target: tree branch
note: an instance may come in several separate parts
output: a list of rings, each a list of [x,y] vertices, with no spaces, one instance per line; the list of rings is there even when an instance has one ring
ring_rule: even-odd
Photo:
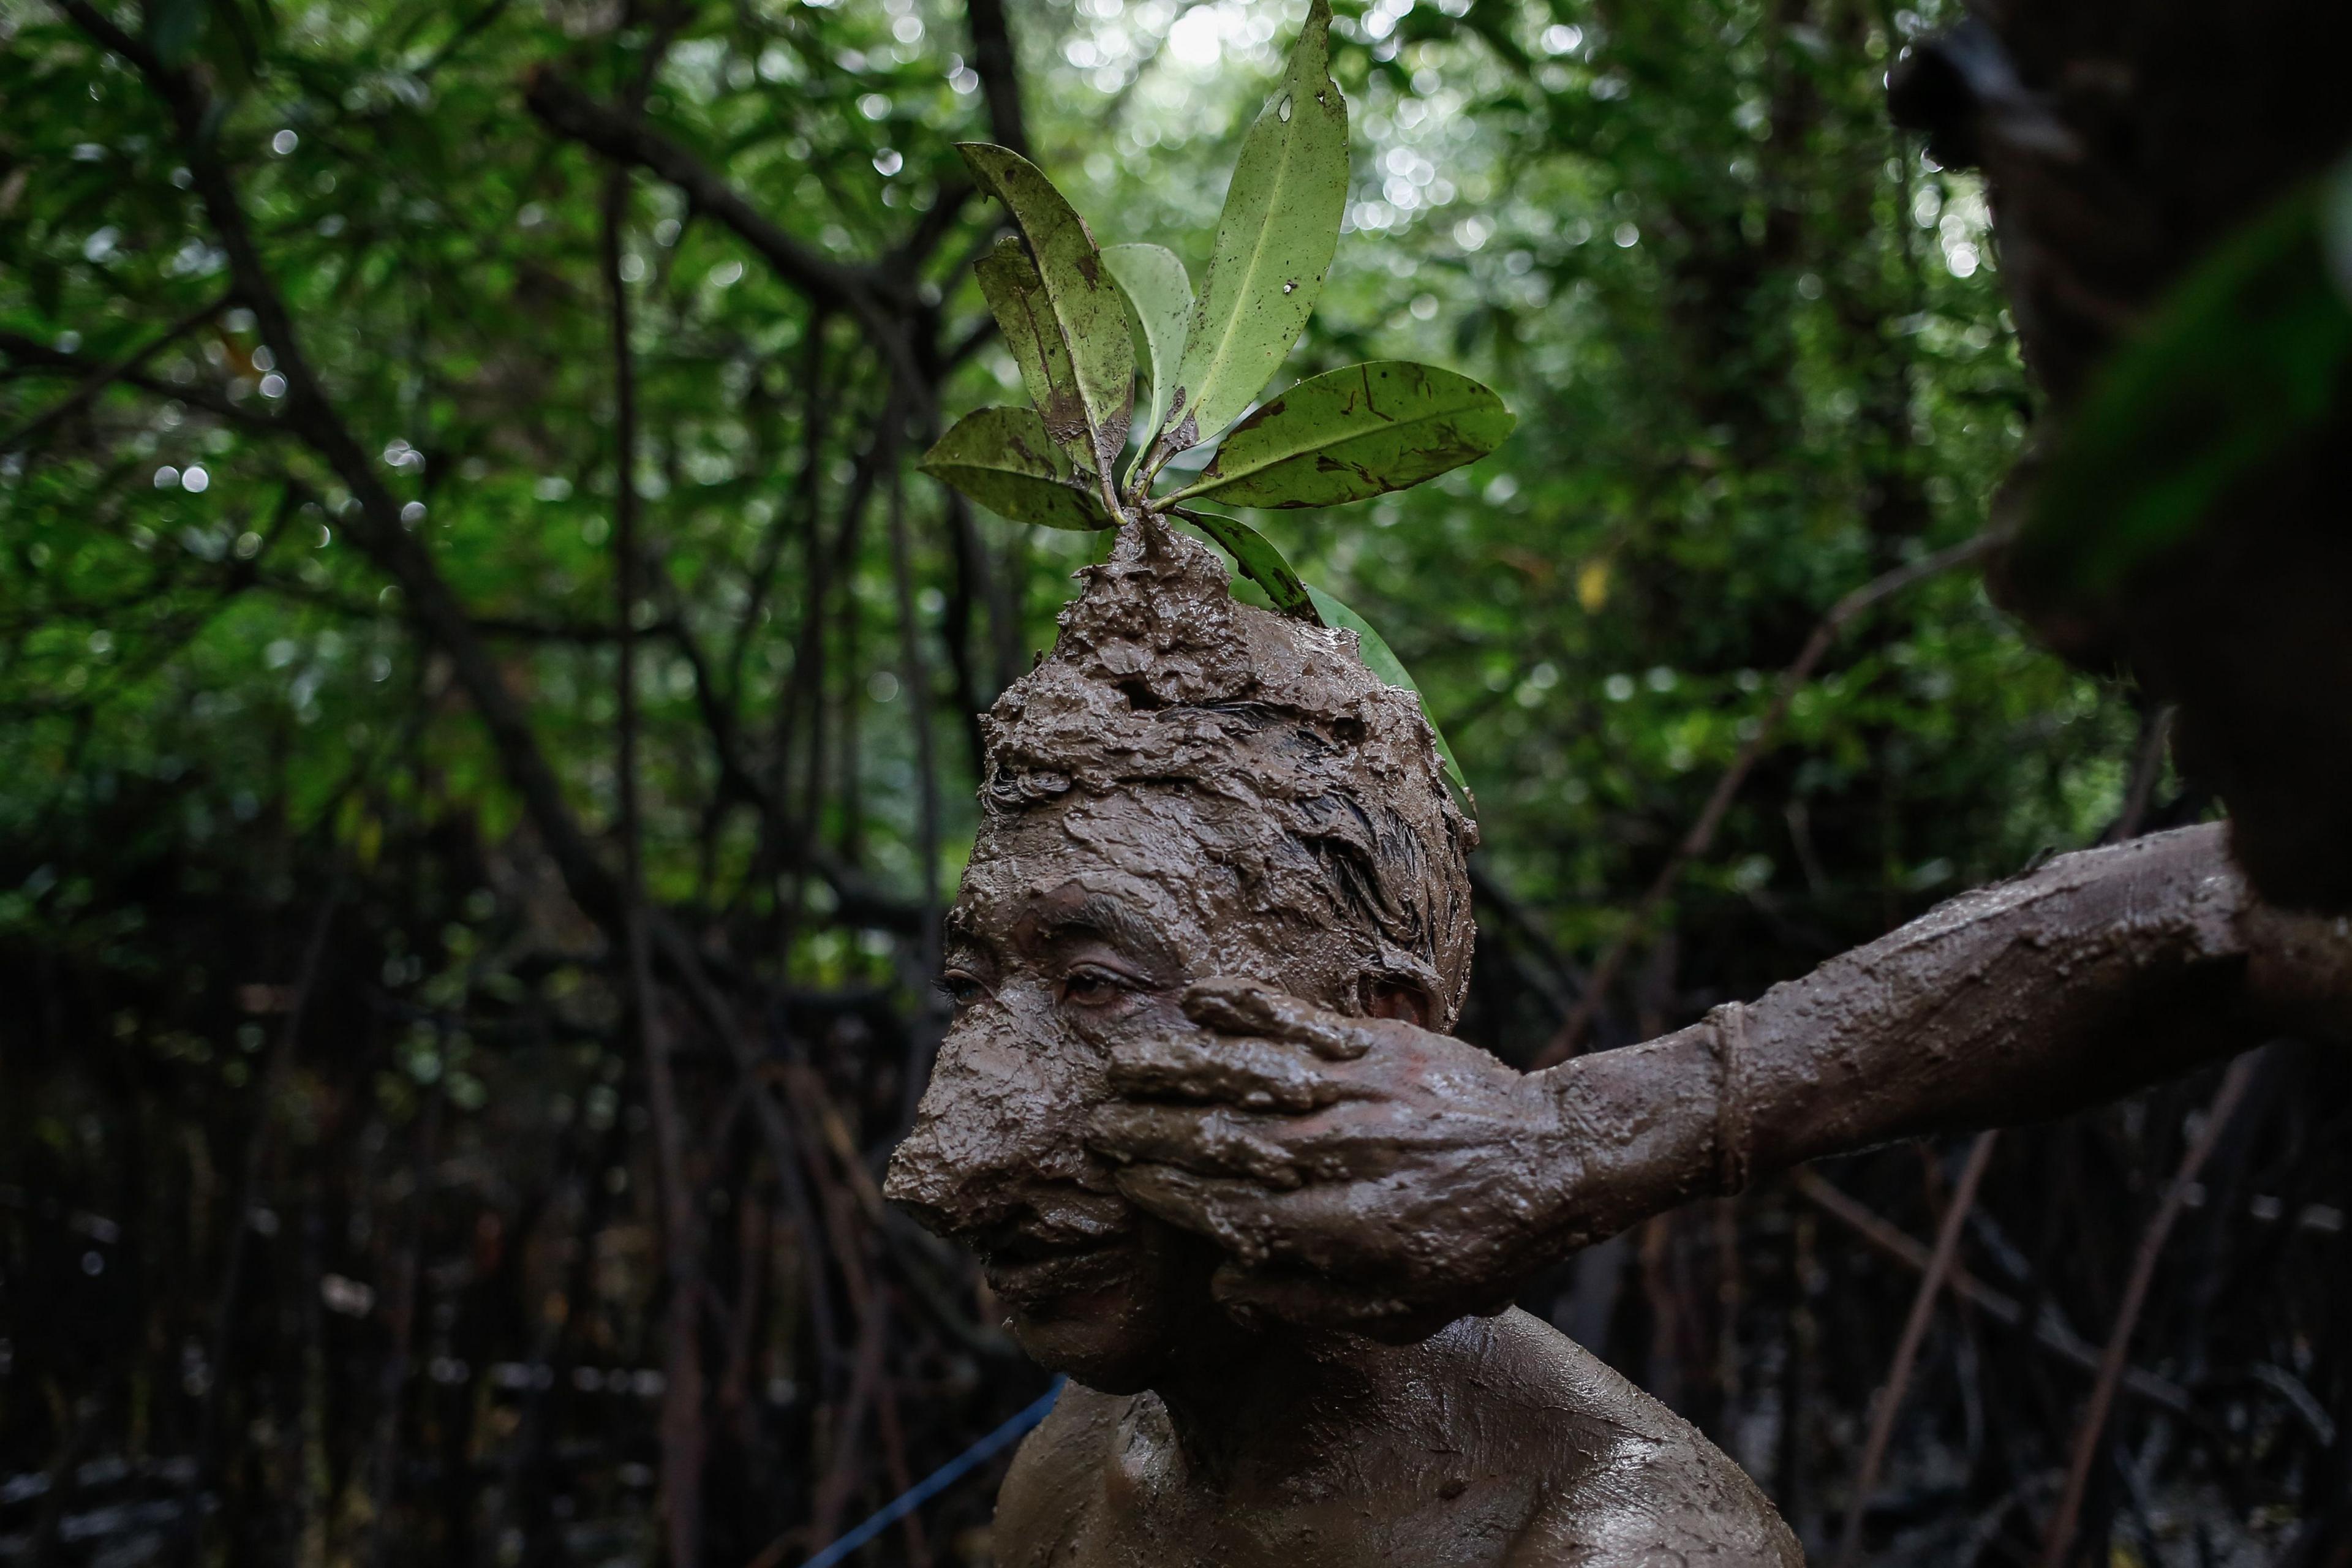
[[[0,332],[0,350],[13,362],[37,367],[36,371],[80,375],[84,380],[61,405],[46,412],[0,441],[0,450],[11,449],[114,382],[134,386],[153,395],[185,403],[256,435],[271,436],[286,434],[286,426],[278,417],[236,401],[217,387],[167,379],[142,368],[152,351],[166,346],[175,331],[128,361],[107,366],[86,356],[65,353],[12,332]]]
[[[1943,1215],[1933,1252],[1925,1268],[1872,1416],[1864,1456],[1851,1496],[1837,1561],[1838,1568],[1848,1568],[1856,1561],[1867,1504],[1875,1487],[1893,1433],[1895,1420],[1933,1314],[1933,1310],[1956,1260],[1963,1228],[2000,1135],[1989,1130],[1974,1139],[1968,1160]]]
[[[967,11],[973,41],[972,68],[981,80],[989,113],[992,136],[996,142],[1025,156],[1029,150],[1018,85],[1017,64],[1003,0],[968,0]]]
[[[58,0],[61,10],[88,34],[134,64],[173,118],[196,194],[227,255],[234,291],[255,316],[288,384],[284,425],[315,451],[350,491],[356,508],[344,521],[353,540],[402,589],[432,641],[448,657],[458,680],[486,727],[509,784],[516,789],[574,900],[609,931],[619,930],[618,882],[583,830],[499,666],[424,547],[401,526],[398,503],[337,411],[310,363],[292,317],[264,260],[215,140],[211,94],[192,73],[167,67],[86,0]]]
[[[215,299],[184,316],[122,360],[89,368],[80,382],[61,401],[0,437],[0,454],[13,451],[89,405],[115,382],[135,378],[149,360],[190,332],[207,322],[228,305],[226,298]],[[16,333],[0,334],[0,344],[14,359],[36,358],[38,346]],[[58,351],[48,351],[56,356],[48,362],[61,368],[83,363]]]
[[[2206,1111],[2205,1118],[2142,1237],[2116,1317],[2101,1357],[2094,1390],[2074,1437],[2063,1499],[2049,1528],[2041,1559],[2042,1568],[2061,1568],[2073,1546],[2078,1519],[2115,1395],[2126,1372],[2130,1346],[2161,1252],[2200,1171],[2212,1152],[2252,1080],[2255,1058],[2246,1055],[2231,1063]]]
[[[785,821],[784,804],[772,786],[755,773],[743,757],[740,724],[700,646],[686,624],[682,607],[673,606],[673,614],[663,624],[691,671],[698,710],[708,733],[722,789],[753,806],[774,824]],[[794,868],[816,873],[836,894],[836,916],[844,925],[919,935],[925,928],[925,905],[894,898],[860,872],[811,841],[793,849]]]
[[[635,385],[628,292],[622,264],[630,175],[624,164],[607,171],[599,256],[609,301],[608,321],[614,389],[615,501],[614,584],[616,744],[628,1009],[646,1073],[647,1110],[653,1125],[665,1275],[669,1295],[666,1311],[665,1389],[659,1421],[662,1511],[669,1561],[686,1566],[699,1561],[703,1446],[701,1427],[702,1374],[697,1330],[702,1297],[699,1208],[687,1172],[684,1131],[666,1028],[656,1007],[646,911],[639,791],[635,613],[641,562],[637,525]]]
[[[770,219],[716,172],[675,140],[651,126],[641,114],[599,101],[562,78],[551,67],[541,66],[529,74],[524,91],[526,107],[552,132],[617,163],[639,166],[679,189],[698,208],[724,225],[761,256],[778,276],[819,307],[852,314],[879,339],[904,345],[898,317],[908,301],[882,300],[873,273],[827,258]]]
[[[1931,1249],[1853,1198],[1811,1168],[1801,1168],[1791,1175],[1798,1194],[1852,1229],[1875,1247],[1916,1271],[1925,1272],[1932,1264]],[[2008,1328],[2028,1329],[2028,1309],[2015,1299],[1980,1281],[1969,1270],[1954,1263],[1945,1279],[1953,1294]],[[2064,1326],[2046,1306],[2029,1326],[2034,1342],[2057,1358],[2086,1373],[2095,1373],[2101,1364],[2098,1352]],[[2195,1414],[2189,1393],[2177,1384],[2134,1367],[2122,1373],[2121,1386],[2134,1395],[2182,1416]]]

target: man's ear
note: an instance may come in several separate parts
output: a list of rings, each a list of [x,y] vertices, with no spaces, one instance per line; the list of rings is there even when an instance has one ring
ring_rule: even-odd
[[[1365,978],[1365,1010],[1370,1016],[1404,1021],[1423,1028],[1432,1028],[1436,1011],[1433,1002],[1423,986],[1414,982],[1391,976]]]

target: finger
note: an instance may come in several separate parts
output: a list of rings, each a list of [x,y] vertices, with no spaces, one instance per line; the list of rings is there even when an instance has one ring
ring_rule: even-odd
[[[1286,1083],[1236,1081],[1222,1102],[1200,1081],[1141,1065],[1158,1058],[1139,1050],[1131,1072],[1121,1066],[1125,1046],[1114,1047],[1110,1075],[1113,1088],[1131,1096],[1099,1108],[1090,1124],[1088,1144],[1114,1158],[1177,1163],[1214,1173],[1252,1175],[1288,1189],[1307,1180],[1340,1184],[1379,1180],[1398,1169],[1416,1145],[1403,1137],[1378,1086],[1355,1083],[1332,1064],[1318,1064],[1301,1047],[1281,1046],[1318,1072]],[[1260,1103],[1261,1089],[1273,1105]]]
[[[1259,982],[1243,977],[1218,976],[1202,980],[1187,989],[1182,1004],[1187,1016],[1195,1022],[1221,1032],[1255,1034],[1304,1044],[1328,1060],[1352,1060],[1366,1054],[1371,1041],[1357,1022],[1333,1014]]]
[[[1299,1186],[1303,1177],[1285,1150],[1253,1126],[1247,1115],[1216,1109],[1206,1110],[1117,1102],[1098,1108],[1090,1120],[1088,1145],[1115,1160],[1177,1166],[1203,1175],[1244,1177],[1262,1185],[1286,1191]]]
[[[1269,1258],[1272,1226],[1267,1215],[1272,1194],[1255,1184],[1202,1175],[1167,1164],[1135,1164],[1119,1168],[1115,1178],[1119,1192],[1140,1208],[1172,1226],[1208,1237],[1233,1257],[1249,1263],[1262,1263]]]
[[[1336,1102],[1346,1096],[1348,1087],[1328,1077],[1312,1051],[1292,1045],[1254,1037],[1188,1037],[1123,1042],[1113,1047],[1108,1073],[1112,1090],[1123,1095],[1195,1101],[1219,1101],[1254,1110],[1307,1110]]]

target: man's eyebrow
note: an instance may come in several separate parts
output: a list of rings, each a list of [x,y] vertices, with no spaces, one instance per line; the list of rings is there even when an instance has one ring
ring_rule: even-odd
[[[959,947],[987,953],[994,953],[996,943],[989,932],[993,922],[991,917],[995,901],[982,892],[968,889],[949,905],[942,916],[940,936],[943,948],[951,951]]]
[[[951,908],[945,920],[941,939],[943,961],[951,961],[960,957],[992,958],[996,954],[994,945],[982,934],[961,908]]]
[[[1049,904],[1036,914],[1039,932],[1048,942],[1089,935],[1099,937],[1115,946],[1162,964],[1173,958],[1171,947],[1163,934],[1130,902],[1102,892],[1092,892],[1071,903]]]

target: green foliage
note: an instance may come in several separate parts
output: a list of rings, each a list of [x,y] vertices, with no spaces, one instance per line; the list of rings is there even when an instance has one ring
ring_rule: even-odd
[[[1328,74],[1328,0],[1315,0],[1284,75],[1244,139],[1226,197],[1177,378],[1179,393],[1169,416],[1179,422],[1162,450],[1181,450],[1218,436],[1266,384],[1313,312],[1332,258],[1349,184],[1348,111],[1345,98]]]
[[[1129,300],[1131,329],[1149,374],[1151,401],[1146,420],[1140,426],[1147,445],[1160,430],[1169,412],[1192,310],[1192,292],[1181,260],[1161,246],[1138,243],[1106,247],[1102,259]]]
[[[1877,79],[1901,38],[1863,30],[1802,44],[1767,7],[1483,7],[1463,19],[1425,0],[1376,38],[1364,14],[1334,17],[1325,69],[1346,90],[1355,155],[1329,277],[1274,387],[1376,359],[1445,363],[1498,390],[1522,423],[1488,459],[1347,512],[1285,511],[1276,536],[1298,574],[1352,604],[1391,637],[1477,786],[1489,854],[1571,950],[1604,933],[1650,843],[1681,830],[1813,617],[1875,570],[1969,533],[2020,437],[2022,380],[2004,336],[1975,183],[1927,168],[1885,131]],[[598,32],[581,7],[457,14],[373,4],[294,16],[273,36],[207,6],[203,57],[251,32],[265,83],[229,100],[218,134],[316,364],[370,451],[467,611],[491,626],[567,797],[593,825],[610,817],[610,370],[594,257],[604,166],[517,111],[514,84],[550,61],[610,95],[646,65],[646,35]],[[142,789],[167,804],[104,842],[199,852],[258,822],[288,821],[360,846],[411,810],[513,832],[517,799],[393,584],[355,550],[341,485],[276,426],[258,330],[231,302],[147,364],[156,389],[121,384],[0,464],[6,831],[47,845]],[[1051,637],[1051,611],[1102,535],[973,520],[968,549],[925,480],[908,489],[914,596],[933,687],[919,700],[898,667],[893,574],[860,462],[885,405],[877,362],[853,319],[815,309],[708,215],[641,174],[624,244],[638,312],[645,527],[656,559],[644,676],[649,876],[661,894],[809,910],[821,883],[767,876],[742,816],[707,809],[715,763],[685,635],[701,653],[711,700],[751,717],[801,707],[800,729],[747,742],[760,773],[790,779],[810,835],[890,889],[915,885],[920,789],[910,724],[924,700],[947,738]],[[1958,579],[1890,605],[1815,681],[1692,899],[1730,921],[1755,882],[1846,941],[1875,931],[1885,913],[2095,828],[2129,746],[2129,712],[2032,651]],[[813,251],[848,267],[901,246],[964,169],[953,144],[988,132],[961,17],[854,5],[692,18],[656,71],[647,113]],[[23,23],[0,62],[20,190],[0,227],[0,330],[59,362],[9,352],[0,427],[13,430],[226,291],[223,260],[160,108],[60,21]],[[1139,2],[1115,17],[1014,2],[1031,144],[1077,207],[1193,258],[1215,254],[1229,170],[1261,124],[1307,12],[1199,7],[1178,35]],[[918,274],[952,342],[985,321],[991,208],[969,203]],[[1023,399],[1029,370],[1012,321],[956,363],[940,421]],[[812,922],[779,959],[803,984],[896,973],[856,940]],[[944,883],[971,829],[969,754],[941,744]]]
[[[1483,457],[1499,446],[1516,422],[1495,394],[1474,381],[1450,372],[1402,361],[1353,365],[1309,378],[1259,407],[1224,439],[1198,479],[1176,493],[1179,499],[1214,497],[1227,504],[1286,509],[1338,505],[1413,486]]]
[[[1312,594],[1277,548],[1255,529],[1238,519],[1179,507],[1174,513],[1201,530],[1230,555],[1244,576],[1264,590],[1272,607],[1280,614],[1318,624],[1327,624],[1318,614]]]
[[[1049,436],[1075,460],[1095,469],[1097,459],[1086,414],[1086,405],[1063,333],[1056,323],[1038,270],[1019,240],[1008,236],[975,265],[976,277],[992,316]]]
[[[1083,220],[1035,166],[1002,147],[966,143],[958,148],[986,190],[1006,202],[1037,260],[1033,265],[1009,239],[979,263],[980,285],[1045,424],[1076,460],[1107,475],[1129,422],[1136,347],[1145,353],[1153,398],[1123,510],[1158,511],[1179,500],[1214,494],[1229,503],[1285,508],[1335,505],[1413,486],[1493,452],[1514,421],[1490,391],[1456,374],[1405,363],[1363,364],[1306,381],[1259,409],[1221,442],[1201,479],[1155,501],[1145,498],[1164,460],[1217,434],[1255,395],[1313,312],[1336,243],[1348,181],[1347,101],[1328,75],[1328,3],[1316,0],[1281,80],[1244,142],[1197,305],[1180,258],[1161,247],[1137,243],[1098,251]],[[950,482],[971,468],[979,432],[961,433],[956,462],[926,460],[925,468]],[[1129,333],[1124,354],[1113,347],[1102,301],[1112,292],[1123,300]],[[1010,469],[1036,472],[1034,458],[1011,458]]]
[[[1030,330],[1057,335],[1073,373],[1076,395],[1040,405],[1047,426],[1075,458],[1106,478],[1112,474],[1128,434],[1133,395],[1134,364],[1125,298],[1108,274],[1092,236],[1076,211],[1036,167],[1010,150],[982,143],[963,143],[957,148],[983,190],[1005,203],[1027,241],[1049,310]],[[1024,313],[1034,317],[1034,295],[1023,301]]]
[[[1197,304],[1180,258],[1159,245],[1128,244],[1099,251],[1083,220],[1036,167],[1004,148],[967,142],[958,148],[983,187],[1010,206],[1035,262],[1007,239],[978,264],[980,286],[1049,433],[1077,462],[1108,477],[1128,430],[1138,350],[1143,354],[1153,395],[1119,514],[1131,520],[1201,496],[1264,508],[1327,507],[1408,488],[1487,456],[1508,436],[1514,420],[1493,392],[1457,374],[1404,362],[1360,364],[1307,380],[1259,408],[1221,441],[1199,479],[1154,500],[1148,491],[1165,460],[1215,436],[1256,395],[1311,315],[1335,249],[1349,180],[1347,100],[1328,74],[1328,0],[1315,0],[1282,78],[1243,143]],[[1012,520],[1092,529],[1104,514],[1070,502],[1067,484],[1002,409],[961,422],[922,461],[923,469]],[[1238,521],[1196,519],[1286,612],[1314,616],[1316,608],[1275,546]],[[1383,641],[1364,626],[1363,644],[1383,679],[1418,692]],[[1124,301],[1129,350],[1114,353],[1102,300],[1113,291]],[[1021,448],[992,454],[987,443],[1000,434]]]
[[[1113,526],[1097,492],[1078,477],[1066,453],[1055,443],[1042,416],[1030,410],[992,406],[967,415],[927,453],[920,468],[1011,521],[1062,529],[1093,531]]]
[[[2300,187],[2213,252],[2174,289],[2143,328],[2103,365],[2094,385],[2073,414],[2037,485],[2033,510],[2015,549],[2016,571],[2044,591],[2095,598],[2114,594],[2134,569],[2189,537],[2231,486],[2323,424],[2352,390],[2352,279],[2330,266],[2329,235],[2352,222],[2352,163],[2330,177]]]

